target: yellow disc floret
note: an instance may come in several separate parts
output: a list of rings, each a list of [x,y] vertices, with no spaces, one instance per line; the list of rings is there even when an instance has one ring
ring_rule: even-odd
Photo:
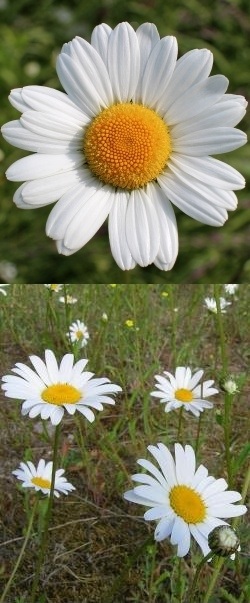
[[[74,404],[78,402],[82,396],[81,392],[73,386],[66,383],[57,383],[59,384],[52,385],[43,390],[41,396],[44,401],[48,403],[57,405],[70,404]]]
[[[50,489],[51,485],[51,481],[50,480],[39,477],[33,477],[31,480],[31,482],[35,485],[40,487],[41,488],[46,488]]]
[[[181,388],[175,391],[175,398],[180,401],[185,403],[189,403],[192,402],[193,398],[192,390],[191,392],[190,390],[183,388]]]
[[[196,491],[189,487],[185,485],[177,485],[172,488],[170,492],[169,498],[172,509],[175,511],[176,515],[180,516],[186,523],[200,523],[205,519],[206,515],[206,507],[200,495]]]
[[[131,190],[140,187],[157,178],[166,165],[171,152],[171,140],[168,128],[162,118],[153,110],[142,105],[130,103],[120,103],[103,110],[91,123],[88,127],[84,139],[84,152],[86,160],[90,169],[103,182],[114,186]]]

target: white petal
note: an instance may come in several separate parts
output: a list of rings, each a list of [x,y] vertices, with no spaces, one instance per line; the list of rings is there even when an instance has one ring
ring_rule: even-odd
[[[131,26],[127,23],[119,23],[111,33],[109,37],[108,48],[108,70],[115,99],[115,101],[124,102],[130,101],[134,94],[137,84],[139,76],[140,60],[140,56],[138,40],[135,32]]]
[[[190,157],[173,153],[168,163],[168,166],[171,170],[171,166],[176,166],[181,170],[193,176],[204,183],[206,183],[214,187],[222,188],[225,190],[237,190],[245,187],[245,181],[243,177],[237,170],[223,162],[212,157]]]
[[[134,268],[136,264],[131,254],[127,241],[125,230],[127,208],[130,196],[128,192],[118,191],[113,193],[114,199],[109,216],[109,221],[108,225],[109,231],[109,236],[111,251],[114,258],[119,267],[123,270],[128,270]]]
[[[177,484],[176,477],[175,463],[171,454],[167,447],[163,444],[159,443],[158,446],[148,446],[148,449],[157,461],[159,465],[165,479],[169,488]]]
[[[215,104],[199,114],[199,115],[176,124],[171,129],[171,134],[173,141],[179,137],[193,132],[199,130],[204,130],[208,128],[226,126],[232,127],[236,126],[246,113],[245,107],[234,101],[228,101],[227,96],[229,95],[225,95],[217,102]]]
[[[158,219],[160,234],[160,244],[158,253],[154,261],[162,264],[164,270],[170,270],[174,264],[178,253],[178,233],[175,215],[173,208],[171,204],[162,189],[156,184],[149,184],[146,190],[148,196],[152,199]]]
[[[172,75],[176,62],[178,49],[176,37],[171,36],[166,36],[160,40],[154,47],[146,64],[142,80],[141,89],[141,93],[142,103],[156,109],[162,114],[165,112],[165,99],[167,92],[168,83]],[[160,99],[164,94],[164,99]]]
[[[135,32],[137,36],[140,50],[140,73],[138,83],[134,97],[134,102],[139,102],[141,99],[141,91],[142,77],[150,54],[152,50],[157,43],[160,39],[158,31],[155,25],[151,23],[142,23]]]
[[[74,153],[54,155],[41,154],[37,153],[38,154],[31,155],[18,160],[9,167],[6,173],[6,177],[10,180],[17,181],[32,180],[38,178],[42,178],[50,176],[54,174],[61,174],[79,167],[83,162],[83,155],[80,153]]]
[[[166,504],[164,505],[158,505],[149,510],[145,512],[144,517],[145,520],[155,520],[160,519],[168,514],[168,508]]]
[[[205,557],[207,555],[210,550],[207,539],[201,532],[197,527],[195,524],[189,524],[190,531],[192,535],[193,536],[200,547]]]
[[[56,201],[83,179],[84,170],[74,170],[70,172],[66,172],[63,174],[50,176],[46,178],[37,179],[26,183],[17,189],[14,195],[14,199],[13,199],[17,206],[25,209],[26,207],[30,209],[36,207],[41,207]]]
[[[245,133],[238,129],[227,127],[220,127],[216,128],[212,128],[203,130],[195,131],[192,133],[181,137],[174,141],[174,146],[173,150],[185,155],[194,155],[198,156],[223,153],[231,151],[244,145],[247,141],[247,137]]]
[[[54,138],[59,141],[66,142],[78,139],[80,143],[79,146],[82,146],[83,131],[84,123],[80,123],[80,121],[69,117],[66,118],[61,114],[55,112],[47,113],[30,110],[28,110],[21,116],[20,121],[23,127],[39,135]]]
[[[84,183],[77,184],[75,187],[63,195],[52,210],[47,220],[46,231],[47,235],[56,240],[59,240],[64,238],[66,230],[71,220],[82,206],[84,199],[87,199],[93,196],[98,189],[96,179],[89,175],[86,179]]]
[[[147,506],[152,506],[152,502],[147,499],[145,499],[141,497],[134,492],[134,490],[129,490],[124,493],[124,499],[129,501],[135,503]]]
[[[172,104],[190,88],[194,85],[205,79],[209,76],[212,67],[213,59],[212,53],[206,49],[194,49],[185,54],[176,62],[176,66],[171,79],[169,83],[165,101],[165,110],[167,111]]]
[[[79,140],[59,140],[54,136],[39,135],[26,129],[18,120],[9,122],[2,127],[1,130],[3,137],[11,144],[19,148],[40,153],[62,154],[66,151],[70,152],[70,151],[74,152],[81,148]]]
[[[111,27],[104,23],[95,27],[92,33],[91,38],[91,44],[100,55],[107,68],[108,58],[108,43],[109,37],[112,31]]]
[[[202,183],[202,182],[191,175],[184,172],[175,164],[170,164],[170,168],[172,173],[176,176],[176,182],[181,184],[182,186],[186,186],[194,191],[194,197],[197,193],[205,200],[217,206],[222,207],[229,210],[234,210],[237,206],[237,199],[235,195],[232,191],[226,191],[222,189],[217,189]]]
[[[8,98],[11,105],[19,111],[22,112],[28,109],[29,107],[26,102],[23,101],[21,93],[22,89],[23,88],[17,88],[12,90],[11,90],[10,94]]]
[[[229,82],[227,78],[221,75],[216,75],[205,79],[190,88],[178,97],[175,101],[167,110],[164,116],[164,118],[169,126],[191,118],[200,113],[217,102],[226,91]]]
[[[26,103],[28,107],[37,111],[49,112],[51,111],[80,120],[81,123],[87,123],[88,120],[86,115],[75,105],[65,93],[45,86],[40,86],[32,85],[30,86],[26,86],[21,89],[21,94],[22,100]]]
[[[57,383],[59,379],[59,375],[58,364],[55,355],[52,350],[46,350],[45,353],[45,360],[49,377],[50,377],[52,383]]]
[[[68,354],[64,355],[61,361],[59,369],[59,382],[64,383],[69,383],[71,380],[72,371],[74,360],[74,355],[72,354]]]
[[[170,517],[164,518],[160,520],[155,530],[155,540],[157,541],[161,541],[166,538],[171,534],[173,528],[174,522],[174,518],[175,517],[171,516]]]
[[[160,232],[157,214],[152,200],[146,194],[143,190],[139,189],[131,192],[126,215],[126,237],[133,259],[141,266],[147,266],[153,262],[159,250],[160,238]]]
[[[67,208],[65,214],[63,224],[63,229],[65,224],[66,228],[64,238],[64,245],[70,249],[78,249],[86,244],[94,235],[101,226],[107,217],[111,208],[113,201],[110,188],[111,187],[105,186],[90,196],[85,195],[86,187],[78,186],[77,194],[75,195],[74,206],[74,216],[69,218],[69,212]],[[48,222],[48,232],[51,233],[51,228],[49,225],[49,220],[52,219],[50,215]],[[56,218],[58,221],[58,213]],[[56,210],[56,205],[53,211]],[[68,194],[66,192],[65,198]]]
[[[225,209],[217,206],[212,203],[207,201],[202,194],[190,187],[183,185],[181,181],[177,182],[171,175],[166,177],[163,175],[158,178],[160,184],[167,195],[172,202],[173,203],[188,215],[203,223],[215,226],[219,226],[223,225],[227,218],[227,213]]]

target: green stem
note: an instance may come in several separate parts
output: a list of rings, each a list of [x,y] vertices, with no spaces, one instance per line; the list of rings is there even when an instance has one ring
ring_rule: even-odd
[[[181,406],[180,408],[179,415],[178,427],[177,438],[177,442],[181,443],[181,432],[182,424],[183,408],[185,407]]]
[[[196,436],[195,449],[195,453],[197,457],[199,447],[200,437],[201,429],[202,413],[200,413],[198,421],[197,431]]]
[[[194,597],[198,580],[202,569],[205,564],[208,560],[212,558],[213,555],[210,550],[209,553],[201,560],[196,569],[196,571],[192,582],[190,588],[189,586],[188,592],[186,598],[186,603],[195,603],[195,597]]]
[[[231,395],[225,392],[224,403],[224,439],[227,471],[229,487],[232,485],[231,454],[230,451],[230,431],[231,399]],[[221,358],[222,366],[223,378],[225,378],[228,372],[228,359],[225,341],[226,341],[223,324],[220,302],[219,289],[220,285],[214,285],[214,294],[216,302],[216,306],[217,310],[216,319],[217,326],[220,342]]]
[[[37,497],[31,514],[27,529],[26,535],[21,549],[15,565],[10,577],[6,585],[0,600],[0,603],[4,603],[5,598],[8,592],[16,573],[20,564],[26,548],[30,536],[37,507],[38,501],[38,497]]]
[[[51,486],[49,500],[43,529],[42,533],[40,546],[35,575],[32,587],[31,598],[30,603],[34,603],[40,575],[42,565],[45,557],[47,546],[48,536],[48,532],[52,509],[54,490],[55,479],[57,460],[59,442],[60,430],[60,425],[57,425],[55,430],[52,471]]]
[[[216,559],[214,572],[212,576],[207,590],[204,599],[203,603],[208,603],[210,598],[212,594],[220,574],[223,565],[226,558],[220,557]]]

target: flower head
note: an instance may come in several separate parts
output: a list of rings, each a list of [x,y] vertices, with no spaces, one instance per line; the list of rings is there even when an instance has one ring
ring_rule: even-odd
[[[72,305],[76,303],[78,301],[77,298],[74,297],[70,295],[66,295],[66,299],[65,296],[63,296],[59,297],[59,302],[64,303],[68,303],[66,304]]]
[[[228,80],[222,75],[210,76],[213,60],[212,53],[206,49],[194,49],[177,60],[177,39],[172,36],[160,37],[155,25],[148,23],[141,24],[136,31],[127,23],[120,23],[113,30],[106,24],[98,25],[93,31],[90,43],[77,36],[71,42],[64,44],[57,60],[57,73],[66,94],[47,87],[29,86],[12,90],[9,102],[22,113],[20,120],[9,122],[2,127],[3,137],[12,144],[36,154],[20,159],[7,170],[8,180],[25,181],[14,194],[14,202],[20,208],[34,208],[57,202],[48,219],[46,233],[56,241],[59,252],[69,256],[87,243],[109,216],[109,235],[112,255],[122,270],[154,263],[159,269],[170,270],[174,264],[178,253],[178,233],[172,203],[194,219],[213,226],[222,226],[228,217],[227,211],[236,210],[237,200],[233,191],[244,187],[244,179],[235,169],[210,156],[238,148],[247,142],[245,134],[234,127],[244,116],[247,104],[243,96],[227,94]]]
[[[211,298],[207,297],[204,299],[205,305],[210,312],[213,313],[217,314],[217,309],[216,302],[215,298]],[[226,313],[226,307],[232,304],[231,303],[231,302],[226,301],[224,297],[220,297],[220,305],[221,311],[222,313]]]
[[[6,292],[5,287],[7,287],[10,285],[8,284],[0,284],[0,293],[1,293],[5,296],[7,296],[7,290]]]
[[[64,284],[45,284],[44,286],[50,290],[51,291],[57,293],[62,289],[63,285]]]
[[[40,459],[36,469],[34,464],[30,461],[20,463],[20,468],[12,472],[19,480],[23,481],[22,487],[27,488],[33,488],[37,491],[41,491],[49,496],[51,487],[52,471],[53,464],[52,461],[46,463],[44,459]],[[73,490],[75,490],[75,487],[71,483],[67,482],[66,478],[62,477],[64,473],[64,469],[58,469],[55,474],[54,493],[56,497],[60,497],[60,493],[67,494]]]
[[[240,543],[239,539],[235,531],[232,527],[228,525],[219,526],[214,529],[210,533],[208,537],[208,542],[211,549],[213,553],[219,556],[225,557],[229,556],[233,561],[235,558],[235,553],[241,551]]]
[[[89,335],[87,327],[83,322],[78,319],[74,322],[72,324],[69,328],[69,333],[68,331],[67,335],[71,341],[72,342],[80,342],[81,346],[79,347],[83,347],[87,345],[89,337]]]
[[[175,376],[166,371],[162,372],[164,376],[156,375],[155,378],[157,382],[156,386],[159,391],[153,391],[150,395],[155,397],[160,398],[160,402],[166,404],[165,408],[165,412],[169,412],[182,406],[188,411],[192,412],[197,417],[206,408],[213,408],[213,403],[204,399],[219,392],[218,390],[212,387],[215,381],[211,380],[205,381],[199,384],[200,379],[202,378],[204,371],[200,370],[192,374],[190,367],[176,367]]]
[[[238,284],[225,284],[224,286],[226,293],[231,294],[229,295],[234,295],[236,292],[239,286]]]
[[[88,421],[93,422],[95,418],[92,408],[96,410],[103,410],[103,403],[116,404],[109,395],[121,391],[121,387],[112,383],[106,378],[93,378],[93,373],[83,371],[88,361],[83,358],[75,363],[73,354],[64,354],[59,367],[54,354],[51,350],[45,350],[45,363],[37,356],[29,356],[35,371],[24,364],[18,362],[12,370],[15,375],[7,375],[2,378],[2,387],[7,397],[24,400],[22,407],[22,414],[33,418],[40,415],[42,419],[50,418],[53,425],[59,424],[64,414],[65,409],[72,416],[77,409]]]
[[[208,475],[208,470],[201,464],[196,470],[196,462],[194,450],[189,444],[183,447],[179,444],[175,444],[175,460],[165,444],[159,443],[155,446],[151,445],[147,447],[159,465],[159,469],[152,462],[145,459],[139,459],[137,463],[149,472],[132,475],[132,480],[141,484],[123,494],[126,500],[150,507],[144,514],[145,520],[159,520],[155,532],[155,540],[161,541],[171,535],[171,544],[178,545],[177,554],[180,557],[186,556],[190,548],[191,535],[193,536],[206,556],[210,550],[208,542],[208,535],[215,527],[226,524],[221,518],[235,517],[244,514],[247,510],[244,505],[234,505],[233,503],[241,499],[241,495],[235,491],[226,491],[228,483],[222,478],[217,480],[213,477]]]

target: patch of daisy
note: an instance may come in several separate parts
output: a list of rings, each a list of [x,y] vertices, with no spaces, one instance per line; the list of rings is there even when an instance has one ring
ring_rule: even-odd
[[[93,410],[103,411],[103,404],[115,405],[115,401],[110,396],[122,391],[120,385],[112,384],[107,377],[95,378],[94,373],[85,371],[88,360],[84,359],[79,360],[74,364],[74,354],[64,354],[59,366],[52,350],[45,350],[45,362],[38,356],[30,356],[30,361],[35,370],[22,363],[17,363],[12,370],[14,374],[2,376],[2,388],[7,397],[23,400],[22,409],[22,414],[34,418],[39,416],[43,419],[50,419],[53,425],[59,424],[63,417],[65,411],[71,415],[78,411],[91,423],[96,419]]]
[[[44,494],[50,496],[53,463],[50,461],[46,463],[44,459],[40,459],[38,463],[37,467],[30,461],[20,463],[20,467],[12,472],[15,477],[24,483],[21,484],[23,488],[32,488],[36,491],[40,491]],[[63,475],[65,471],[62,469],[58,469],[55,474],[54,491],[54,496],[59,498],[60,494],[67,494],[76,489],[70,482],[69,483]]]
[[[43,285],[51,291],[57,293],[62,289],[63,285],[64,284],[45,284]]]
[[[235,294],[238,289],[239,285],[237,284],[225,284],[224,286],[225,292],[229,294],[230,295],[235,295]]]
[[[76,343],[76,342],[80,343],[80,347],[83,347],[87,345],[89,338],[89,334],[87,326],[81,321],[78,318],[76,321],[72,323],[69,328],[69,332],[67,333],[67,337],[72,341],[70,342]]]
[[[165,404],[165,412],[169,412],[176,409],[183,407],[197,417],[206,409],[213,407],[213,403],[207,400],[206,398],[218,393],[218,389],[212,387],[215,380],[210,380],[199,383],[204,373],[204,370],[198,370],[192,375],[190,367],[177,367],[174,375],[167,371],[163,371],[163,375],[155,375],[157,391],[153,391],[150,395],[160,399],[160,402]]]
[[[76,303],[77,303],[78,299],[70,295],[66,295],[66,299],[65,296],[63,296],[59,297],[59,302],[63,303],[67,303],[68,305],[72,305]]]
[[[191,536],[195,539],[205,556],[211,551],[208,541],[209,534],[215,527],[228,524],[223,519],[244,515],[248,509],[243,505],[233,504],[241,500],[241,494],[235,491],[228,491],[226,481],[222,478],[216,479],[208,474],[208,470],[201,464],[196,470],[196,461],[194,449],[189,445],[183,446],[175,443],[175,459],[163,442],[156,445],[151,445],[147,448],[154,458],[157,465],[146,459],[138,459],[138,464],[147,472],[134,474],[131,479],[139,484],[131,490],[125,492],[124,497],[128,501],[149,507],[144,514],[144,520],[157,520],[157,524],[154,535],[156,541],[161,541],[169,537],[172,545],[177,545],[177,556],[184,557],[189,552],[191,544]]]
[[[217,314],[217,309],[216,302],[215,298],[210,297],[206,297],[204,300],[204,304],[208,310],[209,312]],[[226,310],[227,306],[231,305],[231,302],[226,301],[224,297],[220,297],[219,299],[221,312],[226,314]]]
[[[178,234],[173,204],[194,219],[214,227],[222,226],[228,218],[228,211],[236,210],[237,200],[234,190],[244,189],[245,181],[241,174],[230,166],[210,155],[228,152],[246,144],[246,135],[235,127],[245,114],[247,103],[243,96],[226,93],[229,81],[221,74],[210,76],[214,55],[207,49],[193,49],[177,59],[178,47],[176,37],[166,35],[161,40],[155,24],[144,23],[135,31],[129,23],[120,23],[112,30],[108,24],[98,25],[93,31],[90,43],[78,36],[63,46],[57,60],[57,73],[65,93],[45,86],[27,86],[12,90],[9,98],[12,105],[22,113],[20,119],[4,124],[2,134],[9,143],[35,153],[17,161],[7,169],[6,176],[10,180],[23,182],[14,195],[14,203],[21,208],[35,208],[57,202],[47,219],[46,232],[56,243],[59,253],[69,255],[79,250],[93,237],[107,218],[111,251],[119,267],[124,270],[153,263],[160,269],[168,271],[174,266],[178,252]]]

